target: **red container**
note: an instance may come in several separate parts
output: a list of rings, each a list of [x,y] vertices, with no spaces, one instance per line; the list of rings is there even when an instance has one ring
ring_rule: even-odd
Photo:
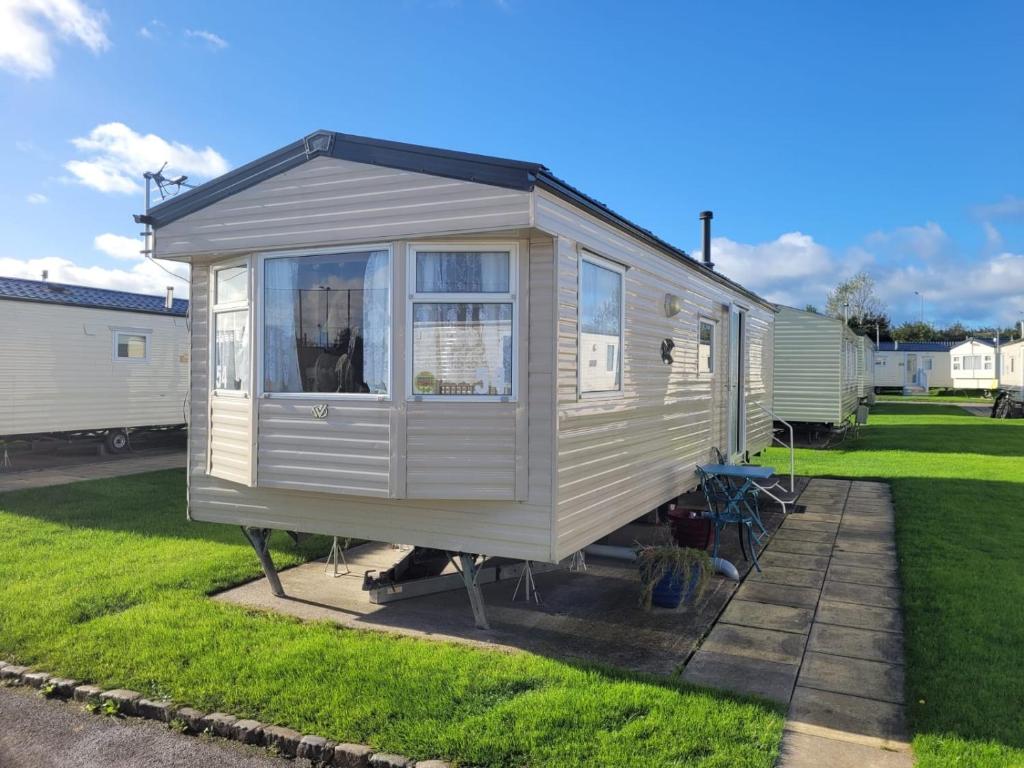
[[[702,516],[702,510],[686,509],[681,509],[673,505],[669,508],[668,516],[671,521],[673,538],[679,546],[700,549],[706,549],[709,543],[711,529],[710,522]]]

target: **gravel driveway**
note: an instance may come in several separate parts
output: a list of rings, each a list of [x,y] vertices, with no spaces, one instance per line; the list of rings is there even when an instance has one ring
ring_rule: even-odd
[[[222,740],[181,735],[158,723],[139,719],[118,719],[86,713],[77,703],[43,699],[35,690],[20,688],[0,688],[0,765],[4,768],[192,768],[198,766],[209,768],[309,768],[307,760],[286,761],[268,755],[265,751]]]

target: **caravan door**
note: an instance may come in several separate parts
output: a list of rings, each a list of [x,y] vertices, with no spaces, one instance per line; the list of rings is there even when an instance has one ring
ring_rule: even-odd
[[[728,461],[743,461],[746,451],[746,399],[745,394],[747,373],[746,368],[746,310],[736,305],[731,305],[729,312],[729,368],[728,391]]]

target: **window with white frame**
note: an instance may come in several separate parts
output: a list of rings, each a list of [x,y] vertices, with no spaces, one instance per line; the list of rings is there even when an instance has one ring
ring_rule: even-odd
[[[390,249],[363,248],[324,253],[267,256],[263,261],[263,359],[262,376],[264,393],[331,393],[381,396],[390,393],[391,293]]]
[[[622,357],[624,314],[624,269],[620,266],[584,251],[580,258],[578,312],[579,334],[579,391],[581,395],[622,392]],[[602,366],[590,365],[600,357],[605,361]]]
[[[710,374],[714,373],[715,336],[716,325],[713,321],[700,317],[699,322],[698,349],[698,374]]]
[[[213,274],[212,336],[213,340],[213,390],[248,393],[250,386],[249,269],[246,263],[214,268]]]
[[[149,350],[150,336],[147,332],[132,330],[114,330],[113,335],[113,358],[115,362],[147,362],[149,358]]]
[[[992,370],[993,359],[991,355],[984,355],[984,370]]]
[[[952,366],[953,370],[961,370],[961,356],[953,356],[952,361]]]
[[[489,399],[508,399],[516,396],[516,362],[517,342],[515,328],[517,305],[516,289],[517,251],[514,245],[497,246],[426,245],[411,247],[407,275],[409,294],[409,392],[412,397],[438,398],[455,397]]]
[[[923,366],[925,370],[929,371],[933,370],[933,361],[931,357],[926,357],[923,362]]]

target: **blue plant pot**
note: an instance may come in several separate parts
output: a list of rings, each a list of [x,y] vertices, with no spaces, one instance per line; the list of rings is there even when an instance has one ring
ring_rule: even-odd
[[[659,607],[673,609],[678,608],[685,598],[687,603],[692,602],[700,574],[698,565],[693,565],[688,583],[684,583],[683,574],[678,571],[672,571],[666,574],[656,583],[652,592],[652,605]]]

